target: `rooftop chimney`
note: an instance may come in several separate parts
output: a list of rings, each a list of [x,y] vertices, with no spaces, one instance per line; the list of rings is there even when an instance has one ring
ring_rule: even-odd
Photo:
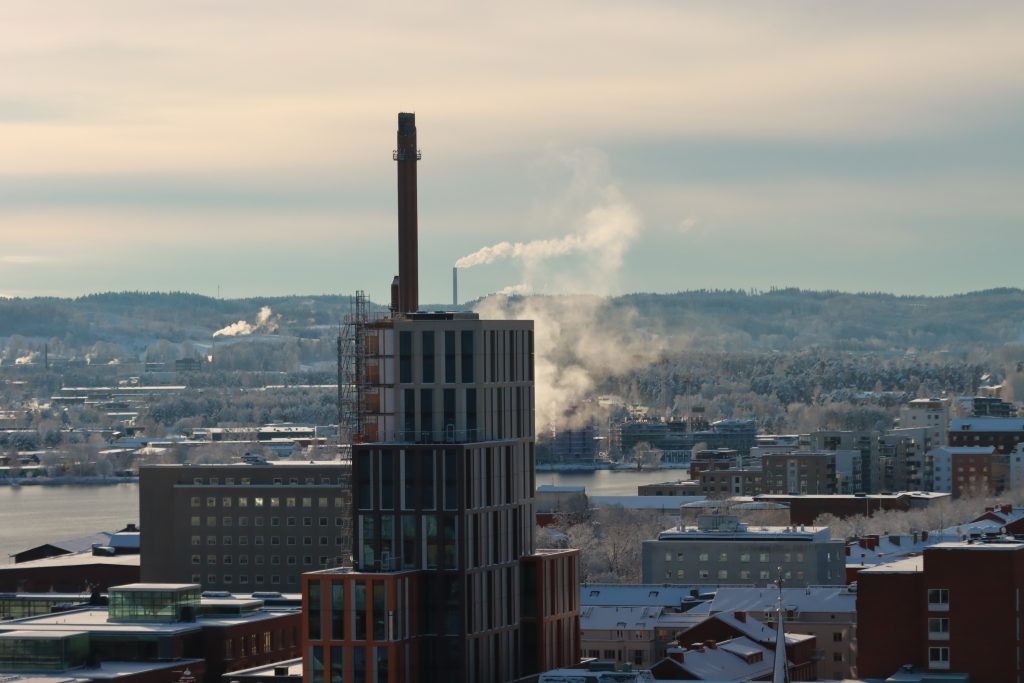
[[[397,145],[392,157],[397,163],[398,219],[399,272],[398,313],[416,312],[418,308],[418,242],[417,195],[417,162],[420,158],[416,140],[415,113],[398,113]]]

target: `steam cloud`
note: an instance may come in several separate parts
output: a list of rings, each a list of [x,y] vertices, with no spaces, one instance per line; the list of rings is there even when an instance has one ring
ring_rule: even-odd
[[[263,306],[258,313],[254,324],[251,324],[244,320],[239,321],[214,332],[212,337],[225,336],[241,336],[250,335],[260,331],[272,333],[276,331],[278,326],[277,322],[278,316],[273,316],[270,306]]]
[[[589,149],[560,158],[574,171],[570,186],[550,214],[575,226],[573,231],[561,237],[514,243],[501,242],[459,259],[456,267],[468,268],[504,259],[518,260],[523,266],[523,281],[481,301],[475,309],[485,319],[534,319],[535,328],[536,411],[538,428],[570,428],[584,424],[598,409],[596,402],[588,402],[604,379],[656,362],[668,342],[659,331],[639,327],[637,311],[603,296],[613,292],[624,256],[640,233],[641,225],[638,213],[606,175],[605,157]],[[545,260],[574,253],[583,257],[582,267],[569,270],[545,267]],[[507,295],[532,293],[541,278],[559,292],[588,292],[584,294],[536,295],[511,300]]]

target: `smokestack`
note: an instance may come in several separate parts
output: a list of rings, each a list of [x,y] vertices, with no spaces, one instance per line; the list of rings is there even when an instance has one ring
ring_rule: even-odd
[[[453,267],[452,271],[452,275],[453,307],[458,307],[458,277],[457,279],[458,267]]]
[[[416,312],[418,308],[418,251],[417,184],[416,167],[421,155],[417,148],[416,139],[415,113],[398,113],[397,145],[392,157],[397,163],[398,217],[399,268],[399,313]]]

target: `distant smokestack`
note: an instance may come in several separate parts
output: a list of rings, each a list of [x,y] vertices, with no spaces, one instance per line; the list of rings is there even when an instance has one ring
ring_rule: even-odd
[[[399,312],[416,312],[418,308],[418,235],[417,200],[417,161],[421,158],[416,143],[415,113],[398,113],[397,145],[392,157],[397,163],[398,217],[399,266]]]
[[[400,297],[399,276],[396,275],[393,279],[390,292],[390,310],[392,314],[400,313]]]
[[[453,307],[457,307],[459,302],[458,297],[458,276],[457,278],[458,268],[455,266],[452,270]]]

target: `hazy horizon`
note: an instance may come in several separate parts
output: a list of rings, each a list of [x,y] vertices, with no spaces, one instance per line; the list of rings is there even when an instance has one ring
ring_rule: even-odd
[[[739,4],[666,2],[466,5],[459,3],[351,7],[318,0],[294,8],[265,0],[236,3],[56,0],[46,4],[16,2],[4,9],[10,30],[0,50],[7,77],[0,87],[0,296],[74,296],[97,291],[190,291],[229,298],[307,291],[365,292],[383,302],[397,265],[394,148],[397,111],[416,111],[423,159],[419,166],[420,290],[424,302],[451,301],[451,267],[461,260],[460,299],[502,291],[621,293],[782,287],[935,296],[1015,285],[1011,257],[1024,249],[1024,83],[1021,3],[905,2]]]

